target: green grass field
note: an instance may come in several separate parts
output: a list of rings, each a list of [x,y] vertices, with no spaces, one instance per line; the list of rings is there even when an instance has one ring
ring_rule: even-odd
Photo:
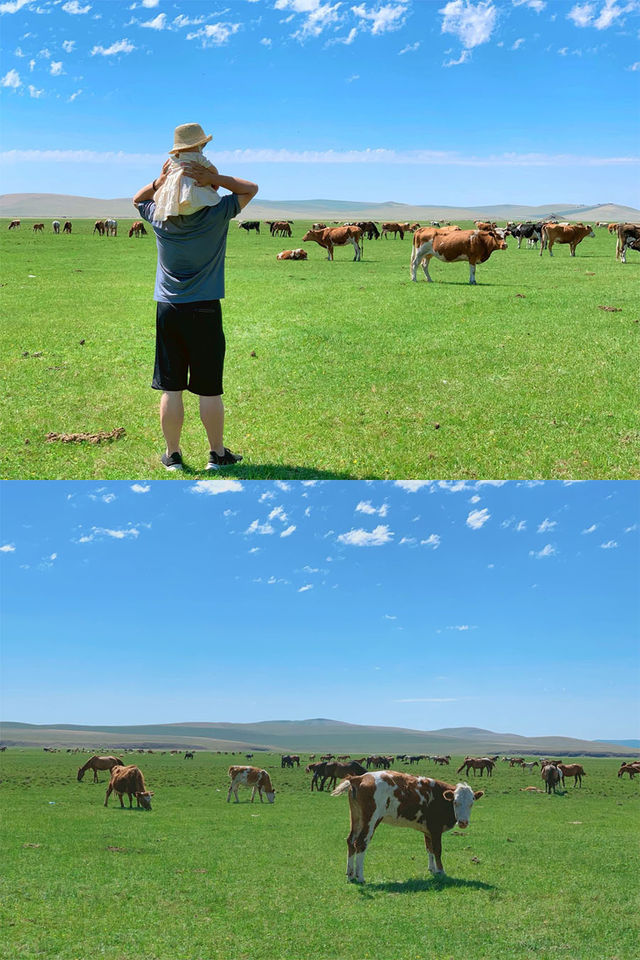
[[[637,870],[640,782],[615,777],[619,761],[586,758],[583,789],[570,786],[559,796],[521,792],[522,786],[541,784],[537,768],[531,776],[500,762],[491,780],[481,783],[487,794],[473,807],[470,828],[444,835],[445,880],[429,876],[423,838],[415,832],[381,825],[365,859],[366,886],[349,885],[345,878],[348,807],[347,799],[309,792],[309,776],[301,769],[282,770],[277,756],[257,753],[252,761],[271,770],[277,802],[251,805],[246,790],[239,805],[226,803],[227,765],[245,758],[201,753],[188,762],[180,755],[128,755],[125,761],[138,763],[154,796],[152,812],[121,810],[114,794],[105,810],[106,773],[95,786],[89,774],[78,784],[75,772],[86,756],[11,748],[1,756],[3,957],[7,960],[108,958],[158,960],[296,960],[300,958],[395,960],[556,960],[631,960],[638,957]],[[456,757],[446,777],[426,762],[417,772],[455,780]]]
[[[509,249],[477,267],[478,287],[468,287],[468,265],[432,263],[433,284],[409,282],[410,238],[365,243],[364,261],[353,264],[351,247],[338,249],[332,264],[316,244],[308,244],[308,262],[276,262],[277,251],[299,245],[307,224],[295,223],[292,241],[245,233],[230,225],[225,303],[227,444],[246,458],[233,474],[245,478],[640,478],[640,434],[637,381],[640,308],[640,258],[631,251],[625,267],[614,260],[615,241],[605,230],[582,242],[573,260],[567,247],[557,247],[553,260],[509,241]],[[124,221],[117,238],[92,237],[90,221],[75,221],[73,236],[53,236],[48,220],[45,235],[33,235],[30,220],[11,233],[0,221],[3,321],[0,349],[6,372],[3,478],[156,478],[166,475],[159,463],[162,444],[157,412],[159,395],[149,388],[153,366],[155,238],[129,239]],[[189,476],[202,475],[208,449],[193,396],[188,398],[183,448]],[[46,434],[108,431],[125,427],[126,437],[101,445],[46,443]]]

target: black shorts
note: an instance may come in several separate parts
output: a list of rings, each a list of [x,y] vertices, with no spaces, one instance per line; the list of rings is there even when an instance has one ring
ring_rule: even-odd
[[[155,366],[152,388],[166,391],[178,391],[187,390],[201,396],[217,396],[223,393],[222,381],[225,350],[225,340],[222,324],[221,306],[219,299],[186,303],[157,302],[156,323],[156,347]]]

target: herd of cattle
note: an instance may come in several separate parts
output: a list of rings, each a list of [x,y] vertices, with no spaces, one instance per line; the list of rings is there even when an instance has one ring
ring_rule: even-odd
[[[423,833],[428,857],[428,870],[435,875],[444,875],[442,860],[442,834],[456,826],[463,831],[468,825],[473,804],[484,795],[484,790],[476,791],[466,782],[452,784],[425,776],[417,776],[391,769],[392,764],[399,762],[411,764],[422,761],[429,761],[441,766],[450,766],[450,755],[372,755],[353,760],[347,755],[324,754],[318,761],[312,753],[304,772],[312,774],[311,790],[323,791],[326,782],[334,797],[347,793],[350,807],[350,829],[347,841],[347,879],[364,883],[363,867],[366,850],[378,825],[382,823],[413,828]],[[111,772],[104,804],[106,807],[111,793],[115,791],[124,809],[123,797],[127,795],[132,809],[134,797],[139,808],[150,810],[153,793],[147,789],[142,772],[136,765],[126,765],[120,757],[94,755],[77,771],[77,778],[80,782],[87,770],[93,770],[95,783],[99,769]],[[574,777],[574,786],[581,786],[585,768],[579,763],[566,764],[561,760],[544,758],[528,761],[523,757],[502,756],[501,760],[530,773],[538,765],[546,793],[555,793],[558,786],[564,787],[566,777]],[[275,803],[275,792],[269,771],[255,766],[234,764],[228,768],[229,784],[226,800],[239,803],[238,790],[241,786],[250,788],[252,804],[257,793],[262,804],[264,795],[269,803]],[[456,772],[491,774],[499,759],[498,755],[490,757],[466,757]],[[640,774],[640,760],[620,765],[618,776]],[[281,757],[281,768],[300,766],[300,755],[288,754]],[[541,792],[531,785],[522,790]],[[193,752],[185,751],[185,757],[193,756]]]
[[[587,237],[595,237],[594,229],[589,224],[561,222],[554,220],[518,223],[508,222],[500,228],[496,223],[476,220],[474,230],[462,230],[458,225],[433,221],[426,227],[418,223],[382,222],[380,229],[375,221],[360,221],[329,227],[324,223],[315,223],[302,237],[302,243],[314,242],[327,251],[327,259],[333,261],[335,246],[353,245],[355,262],[362,259],[364,238],[371,240],[399,236],[403,239],[406,232],[413,235],[410,268],[411,281],[417,281],[417,267],[422,266],[426,281],[433,282],[429,272],[429,261],[433,258],[446,263],[468,262],[470,269],[469,283],[474,285],[477,264],[486,262],[494,251],[507,250],[506,237],[514,237],[520,250],[523,239],[530,246],[540,245],[540,257],[546,249],[552,257],[554,244],[569,244],[570,254],[574,258],[577,245]],[[616,258],[625,263],[628,250],[640,251],[640,224],[597,222],[596,227],[605,228],[616,235]],[[292,237],[294,220],[265,221],[272,237]],[[117,236],[118,222],[114,219],[96,220],[92,233],[101,236]],[[277,254],[277,260],[307,260],[307,251],[302,248],[283,250]],[[238,227],[248,234],[253,230],[259,235],[261,221],[239,221]],[[143,237],[147,232],[142,221],[134,221],[127,236]],[[73,232],[69,219],[62,226],[59,220],[53,220],[52,227],[54,234]],[[44,223],[34,223],[33,232],[44,233]],[[20,228],[21,220],[12,220],[8,230]]]

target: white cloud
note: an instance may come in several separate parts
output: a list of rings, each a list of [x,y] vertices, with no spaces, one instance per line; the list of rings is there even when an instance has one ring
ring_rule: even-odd
[[[480,510],[474,510],[470,512],[466,520],[466,525],[475,530],[479,529],[491,518],[487,508]]]
[[[604,542],[599,546],[603,549],[611,549],[619,547],[617,542],[613,540],[608,540],[610,541]]]
[[[473,495],[469,500],[469,502],[474,504],[480,501],[481,498],[477,495]]]
[[[140,27],[148,28],[160,31],[161,30],[165,29],[167,17],[163,11],[153,19],[139,23]]]
[[[452,59],[443,63],[443,67],[447,68],[463,64],[469,60],[471,56],[470,50],[463,50],[460,56],[457,60]]]
[[[0,3],[0,14],[4,14],[7,13],[12,14],[17,12],[28,3],[32,3],[32,0],[7,0],[7,2]]]
[[[76,41],[74,40],[66,40],[62,42],[62,46],[66,53],[70,53],[73,51]]]
[[[397,620],[397,616],[395,615],[384,614],[384,619],[391,620],[389,621],[393,621]]]
[[[624,532],[627,533],[633,532],[638,529],[638,525],[639,524],[635,523],[629,526],[630,527],[625,528]]]
[[[399,51],[398,55],[405,55],[403,54],[414,52],[418,50],[421,44],[420,40],[415,42],[414,44],[409,44]]]
[[[497,8],[488,0],[474,4],[468,0],[451,0],[439,11],[443,16],[441,32],[450,33],[458,37],[466,50],[470,50],[479,45],[488,41],[496,24],[497,16]]]
[[[299,588],[298,592],[305,592],[309,590],[313,589],[313,584],[307,584]]]
[[[44,93],[44,89],[38,89],[34,86],[30,84],[28,87],[29,93],[31,98],[37,99],[41,97]]]
[[[538,552],[534,551],[529,551],[529,555],[538,558],[544,558],[554,556],[557,552],[555,548],[552,544],[548,544]]]
[[[15,552],[15,545],[12,543],[8,543],[1,546],[0,547],[0,552],[7,553],[11,552]]]
[[[81,95],[83,91],[82,89],[79,89],[70,95],[67,101],[68,102],[70,103],[74,101],[77,97]]]
[[[414,493],[416,492],[425,486],[430,486],[432,481],[422,480],[398,480],[394,482],[396,486],[410,493]]]
[[[29,68],[30,72],[33,72],[36,62],[33,58],[29,62]]]
[[[146,484],[134,483],[130,488],[134,493],[139,494],[144,494],[149,492],[151,488],[150,484]]]
[[[243,491],[243,486],[240,481],[228,478],[224,478],[217,480],[199,480],[190,488],[190,492],[199,494],[214,495],[225,493],[234,493]]]
[[[158,6],[159,0],[142,0],[142,6],[146,8],[154,8]]]
[[[389,4],[381,6],[374,10],[369,10],[363,3],[358,6],[351,7],[352,12],[365,21],[371,24],[371,34],[378,35],[401,28],[405,21],[405,16],[407,9],[406,5],[398,4]]]
[[[627,12],[633,12],[639,9],[637,2],[629,2],[621,6],[618,4],[618,0],[605,0],[604,6],[602,7],[599,15],[593,24],[596,29],[601,30],[606,29]]]
[[[511,47],[511,50],[516,50],[525,42],[525,38],[519,38],[517,39],[516,39]]]
[[[290,536],[296,529],[296,525],[289,525],[285,530],[281,532],[280,537],[282,538]]]
[[[377,515],[384,519],[388,512],[388,505],[384,504],[377,508],[372,505],[370,501],[360,501],[355,508],[357,512],[361,512],[370,515]]]
[[[389,542],[393,539],[393,534],[386,525],[379,525],[372,531],[366,531],[363,529],[353,529],[346,533],[340,534],[337,538],[339,542],[349,545],[360,546],[374,546],[383,545]]]
[[[58,62],[52,61],[50,65],[50,74],[53,76],[58,76],[64,73],[62,61]]]
[[[455,625],[446,627],[449,630],[454,630],[460,632],[464,632],[468,631],[473,628],[468,625]]]
[[[537,13],[540,13],[546,6],[546,0],[512,0],[513,5],[517,7],[521,6],[525,6],[532,9]]]
[[[422,546],[429,546],[435,550],[440,546],[441,540],[440,536],[436,534],[431,534],[427,539],[419,541]]]
[[[577,27],[587,27],[593,20],[595,9],[595,3],[585,3],[583,4],[576,4],[567,15],[567,19],[571,19]]]
[[[94,46],[91,51],[91,56],[98,54],[104,56],[109,56],[121,53],[129,53],[136,49],[134,44],[130,43],[125,37],[122,40],[115,42],[109,47],[106,48],[101,45]]]
[[[596,530],[598,525],[596,524],[592,524],[591,526],[582,530],[582,534],[590,534]]]
[[[288,517],[282,506],[275,506],[271,511],[268,518],[269,520],[280,519],[284,523],[287,521]]]
[[[630,70],[629,71],[633,72],[640,71],[640,61],[636,61],[626,69]]]
[[[412,545],[416,545],[418,540],[414,537],[402,537],[400,541],[399,540],[399,545],[403,545],[405,544]]]
[[[10,69],[0,81],[0,85],[4,87],[16,89],[22,85],[22,82],[18,73],[15,69]]]
[[[274,533],[275,531],[274,527],[268,523],[261,524],[257,518],[250,525],[245,532],[247,534],[251,534],[255,533],[261,535],[269,535]]]
[[[288,23],[297,14],[302,14],[304,18],[302,25],[292,36],[301,42],[311,37],[320,36],[327,27],[340,21],[338,10],[341,5],[340,1],[334,5],[323,3],[319,0],[276,0],[275,10],[285,10],[289,9],[294,12],[282,22]]]
[[[260,42],[260,44],[266,47],[271,47],[272,45],[272,39],[267,37],[263,37],[259,42]]]
[[[287,492],[291,490],[291,486],[288,482],[280,480],[275,480],[275,486],[282,491]]]
[[[92,9],[91,5],[81,6],[78,0],[71,0],[62,5],[62,10],[72,15],[82,15],[87,13]]]
[[[238,32],[241,26],[241,23],[226,23],[220,22],[215,24],[207,24],[199,30],[186,35],[187,40],[198,39],[202,39],[202,47],[216,46],[225,45],[231,36]]]
[[[543,533],[556,527],[557,525],[557,521],[552,521],[548,518],[545,518],[539,525],[537,529],[537,533]]]
[[[139,535],[139,530],[135,528],[117,529],[93,527],[92,532],[79,538],[78,543],[86,543],[94,541],[96,538],[107,537],[118,540],[124,540],[130,538],[136,539]]]

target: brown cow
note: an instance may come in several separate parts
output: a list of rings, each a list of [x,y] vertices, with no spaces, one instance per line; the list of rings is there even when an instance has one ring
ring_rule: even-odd
[[[114,756],[103,756],[93,755],[78,771],[77,777],[78,781],[82,780],[85,772],[89,769],[93,770],[94,778],[93,783],[98,783],[98,777],[97,772],[100,770],[111,770],[116,766],[123,766],[123,760]]]
[[[430,873],[444,875],[441,857],[442,847],[442,834],[457,824],[462,830],[468,826],[472,804],[483,796],[483,791],[474,792],[466,782],[453,785],[426,777],[414,777],[408,774],[392,771],[380,771],[346,779],[333,791],[332,796],[338,796],[348,791],[351,817],[350,833],[348,839],[347,879],[364,884],[363,866],[366,850],[376,828],[382,822],[416,829],[424,834]]]
[[[328,260],[333,261],[333,250],[335,246],[341,246],[351,242],[355,251],[354,261],[361,261],[362,251],[360,245],[362,237],[362,229],[353,225],[333,228],[327,228],[323,230],[309,230],[302,238],[303,242],[313,241],[328,250]]]
[[[121,807],[124,809],[123,794],[128,794],[131,809],[134,795],[138,806],[150,811],[152,809],[150,799],[154,794],[147,791],[142,773],[138,767],[134,765],[114,766],[111,772],[111,778],[107,789],[104,806],[108,806],[108,798],[113,790],[119,795]]]
[[[34,223],[33,226],[33,231],[36,232],[44,232],[44,223]]]
[[[552,251],[554,243],[563,244],[569,244],[570,248],[570,255],[575,258],[575,250],[577,245],[586,237],[590,237],[595,238],[595,234],[591,226],[582,223],[572,224],[561,224],[545,223],[542,228],[541,235],[540,256],[542,256],[545,249],[548,247],[550,256],[553,256]]]
[[[495,230],[497,226],[497,222],[491,222],[475,220],[474,222],[476,229],[490,231]]]
[[[306,250],[300,248],[293,250],[287,250],[283,251],[277,255],[277,260],[306,260],[308,255]]]
[[[465,261],[469,263],[470,269],[469,285],[476,285],[475,272],[477,264],[486,262],[494,251],[508,249],[505,241],[492,232],[475,230],[443,232],[437,229],[431,238],[425,238],[432,227],[416,231],[413,241],[410,273],[412,281],[416,281],[417,265],[422,264],[427,282],[433,282],[428,270],[429,260],[434,256],[439,260],[450,263],[451,262]]]
[[[311,229],[316,230],[322,230],[327,228],[327,225],[324,223],[313,223]]]
[[[406,231],[406,225],[398,222],[383,222],[381,228],[381,236],[387,237],[388,233],[393,233],[395,239],[399,232],[401,240],[402,240]]]
[[[266,771],[256,767],[250,766],[229,766],[228,773],[231,779],[227,797],[227,802],[229,802],[232,792],[235,797],[235,803],[239,802],[237,790],[240,785],[244,785],[252,788],[251,801],[253,804],[256,791],[257,790],[259,794],[261,804],[263,801],[262,791],[264,790],[266,794],[268,802],[273,804],[275,797],[275,793],[269,775]]]
[[[274,221],[269,224],[270,228],[270,232],[272,236],[291,237],[292,233],[291,227],[288,221]]]

